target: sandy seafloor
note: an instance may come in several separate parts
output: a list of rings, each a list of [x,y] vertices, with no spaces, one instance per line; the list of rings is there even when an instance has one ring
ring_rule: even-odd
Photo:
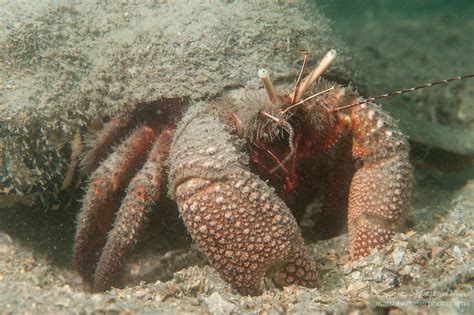
[[[430,168],[422,168],[423,162],[413,161],[421,167],[416,170],[416,182],[409,220],[411,225],[406,232],[397,235],[392,244],[368,257],[355,262],[348,260],[346,235],[307,245],[319,264],[321,288],[313,289],[292,286],[281,290],[266,282],[267,290],[261,297],[241,297],[223,282],[186,238],[185,233],[179,237],[168,233],[152,248],[143,247],[129,265],[125,278],[129,286],[123,289],[114,289],[103,294],[91,294],[85,291],[70,262],[75,210],[61,214],[38,210],[31,216],[27,206],[13,203],[3,208],[0,225],[0,314],[58,314],[87,313],[110,314],[145,313],[263,313],[278,314],[282,313],[383,314],[468,314],[474,311],[474,181],[470,165],[457,172],[445,172]],[[353,49],[357,65],[367,71],[372,79],[373,91],[380,92],[447,76],[474,70],[472,38],[474,27],[460,12],[474,12],[474,7],[463,4],[459,10],[440,7],[430,8],[430,1],[420,1],[416,8],[406,6],[396,11],[386,0],[370,7],[359,5],[340,19],[341,1],[326,1],[328,15],[335,21],[333,26]],[[473,126],[474,98],[468,92],[473,85],[462,84],[453,89],[464,93],[461,114],[447,110],[448,119],[440,121],[440,108],[426,111],[421,104],[415,115],[426,116],[452,131],[459,127],[469,130]],[[438,92],[421,92],[415,97],[418,103],[431,103]],[[438,158],[438,164],[455,163],[450,154]],[[458,137],[455,132],[444,136]],[[451,150],[460,154],[458,146]],[[472,156],[471,151],[461,153]],[[31,204],[25,197],[24,204]]]

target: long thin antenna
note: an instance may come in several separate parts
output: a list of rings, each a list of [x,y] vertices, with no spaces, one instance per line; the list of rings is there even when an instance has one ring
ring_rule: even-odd
[[[307,102],[312,99],[329,92],[335,89],[335,86],[331,86],[331,87],[325,90],[321,91],[306,98],[288,107],[283,110],[281,110],[281,114],[285,114],[290,110],[297,106],[301,105]]]
[[[474,73],[466,75],[454,77],[444,80],[440,80],[410,88],[392,92],[365,99],[355,103],[350,104],[340,107],[328,110],[332,113],[344,110],[365,104],[373,102],[377,100],[387,98],[392,96],[399,95],[417,90],[437,85],[444,84],[449,83],[447,82],[462,80],[474,77]]]
[[[296,98],[299,93],[300,85],[308,60],[309,55],[307,51],[303,49],[299,50],[302,52],[304,56],[303,63],[298,76],[297,81],[296,81],[294,90],[291,103],[294,104],[296,100]]]
[[[337,54],[335,49],[330,49],[322,59],[318,65],[306,78],[301,84],[297,93],[293,99],[298,100],[300,96],[304,94],[304,93],[320,76],[329,66],[334,60],[335,59]]]

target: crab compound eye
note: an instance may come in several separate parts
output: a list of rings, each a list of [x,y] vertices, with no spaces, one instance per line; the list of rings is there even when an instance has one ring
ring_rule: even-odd
[[[260,68],[262,69],[259,69],[257,73],[259,78],[261,79],[264,78],[269,78],[269,72],[264,68]]]

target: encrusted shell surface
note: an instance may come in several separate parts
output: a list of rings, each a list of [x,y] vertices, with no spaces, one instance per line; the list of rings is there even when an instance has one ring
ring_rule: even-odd
[[[227,4],[217,1],[208,2],[166,1],[139,3],[93,1],[66,5],[53,3],[30,6],[6,5],[0,16],[2,35],[0,39],[3,61],[0,73],[4,84],[0,86],[0,126],[1,144],[0,191],[21,193],[37,189],[44,190],[60,187],[69,162],[69,145],[78,130],[85,132],[93,119],[109,116],[133,104],[164,98],[179,98],[200,99],[217,95],[224,89],[239,85],[254,86],[258,84],[256,77],[257,68],[265,67],[271,71],[274,79],[287,79],[298,72],[299,49],[304,48],[311,52],[314,62],[330,48],[337,48],[340,57],[332,69],[334,75],[347,74],[348,52],[333,34],[328,20],[316,11],[297,2],[268,5],[266,1],[238,1]]]

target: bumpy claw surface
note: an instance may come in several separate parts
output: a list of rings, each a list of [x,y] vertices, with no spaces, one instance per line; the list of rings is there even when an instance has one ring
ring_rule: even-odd
[[[248,171],[247,160],[237,148],[240,143],[229,135],[225,125],[210,115],[201,115],[206,109],[197,107],[194,111],[190,110],[183,120],[187,126],[186,130],[178,130],[170,156],[170,191],[176,199],[185,223],[194,240],[207,256],[211,264],[221,275],[227,281],[243,295],[261,295],[263,278],[269,269],[275,269],[277,279],[282,285],[297,284],[314,287],[317,279],[315,264],[306,251],[296,221],[286,206],[260,178]]]
[[[223,279],[244,295],[260,295],[263,291],[263,278],[268,273],[282,286],[296,284],[314,288],[317,284],[316,264],[306,250],[297,222],[287,205],[291,205],[297,218],[305,217],[308,204],[323,197],[322,217],[325,222],[316,226],[321,232],[338,233],[347,210],[349,233],[349,249],[352,260],[370,254],[372,248],[382,248],[400,228],[408,206],[412,185],[412,170],[408,160],[408,144],[392,119],[375,105],[361,105],[339,113],[341,104],[354,104],[357,93],[321,79],[300,101],[284,95],[269,104],[258,95],[229,94],[211,103],[193,103],[181,117],[183,101],[159,101],[140,106],[111,120],[84,162],[86,169],[94,169],[78,223],[74,253],[76,265],[83,278],[97,291],[107,290],[114,283],[123,263],[146,225],[148,215],[160,199],[166,171],[168,176],[168,196],[177,202],[180,214],[191,236]],[[120,143],[115,150],[110,148],[112,143]],[[124,141],[119,140],[123,134],[129,134]]]
[[[348,223],[349,229],[349,248],[350,254],[353,259],[368,255],[373,248],[381,248],[392,238],[393,234],[399,230],[408,207],[412,186],[412,169],[408,159],[408,145],[405,138],[399,130],[392,118],[383,112],[376,105],[365,105],[351,111],[351,117],[354,141],[353,146],[353,155],[361,160],[363,164],[356,172],[351,183],[349,198]]]

